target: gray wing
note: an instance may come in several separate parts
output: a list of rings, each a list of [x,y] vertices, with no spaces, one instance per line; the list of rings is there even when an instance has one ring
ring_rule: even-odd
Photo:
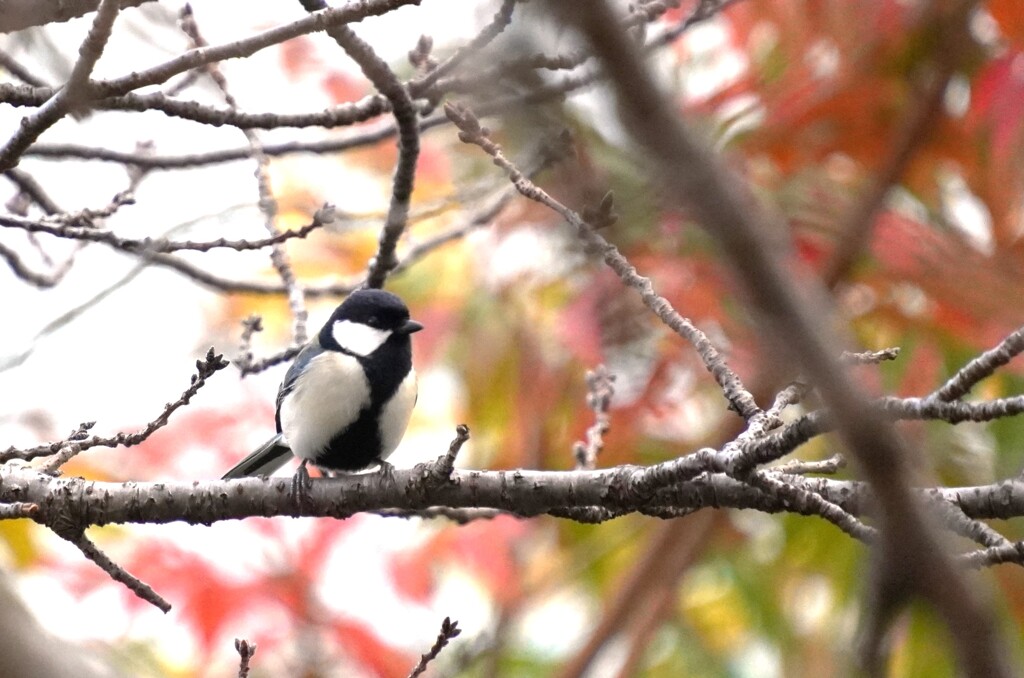
[[[248,455],[226,473],[222,479],[230,479],[271,474],[285,464],[292,457],[292,451],[284,440],[281,432],[280,409],[282,401],[295,387],[298,378],[312,359],[325,351],[315,340],[301,349],[294,359],[287,372],[277,394],[275,421],[278,433],[259,448]]]
[[[320,346],[318,340],[314,340],[301,349],[292,362],[279,389],[276,401],[276,412],[275,417],[276,427],[279,434],[282,430],[280,418],[280,410],[282,402],[286,396],[294,390],[298,378],[314,358],[322,354],[325,350]]]

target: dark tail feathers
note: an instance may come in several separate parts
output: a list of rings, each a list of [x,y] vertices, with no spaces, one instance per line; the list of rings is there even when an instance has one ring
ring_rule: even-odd
[[[270,475],[286,463],[292,457],[292,450],[282,441],[282,436],[278,434],[269,440],[263,445],[248,455],[226,473],[221,479],[234,479],[246,477]]]

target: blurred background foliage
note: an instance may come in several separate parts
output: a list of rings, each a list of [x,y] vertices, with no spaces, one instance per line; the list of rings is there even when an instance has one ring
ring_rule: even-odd
[[[259,644],[252,675],[405,675],[448,614],[468,629],[440,658],[435,676],[740,676],[849,675],[867,560],[864,548],[818,518],[709,510],[667,523],[634,515],[599,525],[505,517],[468,524],[362,516],[348,521],[252,520],[209,528],[103,528],[96,536],[121,563],[176,604],[171,617],[157,617],[90,564],[61,556],[26,522],[0,521],[8,570],[21,578],[58,578],[84,610],[124,609],[112,624],[125,634],[102,650],[135,675],[224,675],[235,660],[229,639],[239,635]],[[1022,324],[1024,219],[1024,11],[1016,0],[977,3],[965,32],[949,23],[951,3],[892,0],[741,0],[689,31],[655,58],[683,116],[708,134],[728,161],[787,222],[792,269],[809,278],[823,275],[847,217],[888,162],[935,80],[948,81],[912,142],[913,150],[877,218],[868,247],[834,288],[840,315],[863,349],[902,348],[898,361],[855,371],[876,394],[925,395],[964,362]],[[571,469],[572,446],[594,419],[586,404],[585,372],[603,362],[619,378],[600,466],[662,461],[733,438],[740,424],[690,348],[660,325],[554,214],[516,197],[494,220],[432,253],[388,282],[427,327],[415,337],[416,364],[424,379],[407,449],[413,462],[440,454],[456,422],[468,423],[474,440],[460,464],[491,469]],[[567,127],[575,140],[575,157],[542,172],[536,182],[578,212],[613,189],[620,218],[604,232],[671,303],[711,337],[765,404],[775,388],[793,379],[756,331],[727,269],[690,216],[666,208],[645,174],[645,161],[624,144],[601,96],[589,94],[501,112],[484,120],[512,158],[529,167],[539,147]],[[277,158],[270,164],[282,228],[301,226],[324,201],[336,202],[343,217],[329,230],[287,246],[297,273],[305,281],[358,275],[374,253],[382,210],[348,208],[345,191],[375,191],[386,197],[395,155],[391,141],[334,156]],[[203,399],[138,450],[83,457],[68,472],[112,480],[215,477],[271,426],[275,373],[228,407]],[[508,185],[486,158],[442,126],[424,135],[408,247],[463,224]],[[921,481],[966,486],[1013,476],[1024,466],[1023,421],[1008,418],[986,426],[907,423],[900,428],[918,450]],[[266,328],[256,348],[267,353],[288,343],[291,320],[284,298],[227,293],[205,307],[205,345],[236,346],[243,317],[260,313]],[[283,78],[312,84],[328,102],[350,101],[371,91],[315,39],[305,36],[272,50]],[[916,609],[893,637],[892,676],[944,676],[954,672],[940,623]],[[1018,566],[1004,565],[978,575],[1014,640],[1024,627],[1024,579]],[[1020,365],[1011,365],[982,386],[984,398],[1024,392]],[[841,451],[827,436],[798,451],[805,460]],[[357,592],[384,616],[377,619],[346,604]],[[658,21],[671,27],[691,9],[685,2]],[[549,49],[519,31],[518,51]],[[189,468],[180,451],[201,449],[203,462]],[[340,190],[334,178],[345,171],[360,180]],[[1018,523],[998,526],[1012,539],[1024,536]],[[506,93],[527,85],[503,81],[493,86]],[[338,300],[315,301],[315,318]],[[408,77],[412,68],[396,58],[392,66]],[[465,101],[485,101],[489,93],[469,92]],[[456,11],[426,2],[423,12]]]

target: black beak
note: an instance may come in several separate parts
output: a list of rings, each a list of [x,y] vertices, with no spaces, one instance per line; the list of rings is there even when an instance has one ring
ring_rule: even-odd
[[[414,333],[423,329],[425,327],[420,323],[411,319],[408,320],[396,330],[396,334],[405,335]]]

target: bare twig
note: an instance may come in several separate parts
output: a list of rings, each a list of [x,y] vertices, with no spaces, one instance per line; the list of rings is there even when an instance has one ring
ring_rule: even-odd
[[[96,221],[110,217],[126,205],[135,205],[134,192],[130,189],[118,192],[106,205],[99,208],[87,208],[74,212],[53,214],[46,217],[43,221],[47,223],[84,228],[96,228]],[[131,181],[133,187],[142,178],[141,174]]]
[[[308,340],[306,325],[308,315],[303,290],[295,275],[283,245],[275,242],[271,251],[271,260],[288,292],[288,301],[293,320],[292,345],[302,345]],[[264,225],[271,238],[280,237],[281,233],[276,225],[277,204],[273,194],[267,169],[269,161],[263,150],[262,143],[254,130],[243,130],[256,164],[254,175],[257,181],[260,209],[264,216]],[[181,27],[196,48],[206,47],[207,43],[201,34],[190,6],[186,4],[181,11]],[[230,109],[237,110],[237,102],[229,90],[227,80],[215,65],[206,65],[206,72],[221,92]],[[314,221],[331,220],[333,208],[326,205],[318,211]]]
[[[828,304],[823,289],[797,289],[795,281],[786,275],[766,234],[786,232],[773,216],[758,208],[747,190],[702,141],[679,120],[678,108],[665,100],[630,40],[617,27],[617,16],[605,1],[595,0],[583,6],[547,2],[548,6],[577,27],[600,57],[616,96],[620,117],[629,135],[643,149],[650,167],[718,241],[744,285],[746,293],[766,330],[802,368],[830,406],[844,440],[877,493],[882,524],[875,592],[881,594],[900,585],[930,601],[950,628],[955,628],[954,641],[962,671],[971,676],[1011,676],[1007,655],[989,611],[983,606],[946,553],[937,534],[908,490],[908,459],[899,438],[872,411],[861,392],[846,378],[833,354],[838,341],[829,334]],[[887,625],[894,616],[879,608],[868,616]],[[865,659],[878,660],[878,644],[866,646]],[[877,594],[872,600],[881,604],[903,602]],[[870,635],[877,644],[884,634]]]
[[[229,362],[211,348],[204,359],[195,361],[197,373],[191,376],[191,384],[175,402],[166,405],[161,413],[140,431],[131,434],[119,433],[112,437],[102,438],[95,436],[88,438],[85,434],[96,422],[84,423],[64,441],[23,450],[19,450],[12,448],[0,453],[0,463],[15,459],[22,459],[26,460],[59,454],[64,450],[74,448],[74,454],[96,446],[110,447],[123,446],[127,447],[137,445],[145,440],[156,431],[166,425],[172,413],[187,404],[213,374],[229,365]],[[53,473],[65,459],[61,463],[48,465],[47,470]]]
[[[1012,563],[1024,566],[1024,541],[1014,541],[1002,545],[976,550],[962,555],[957,559],[965,566],[974,569],[979,569],[1005,563]]]
[[[46,87],[49,85],[44,80],[34,74],[6,52],[0,49],[0,66],[9,73],[25,83],[34,87]]]
[[[79,57],[66,84],[35,113],[24,118],[14,133],[0,149],[0,170],[6,170],[15,166],[23,152],[48,128],[73,109],[82,106],[88,92],[88,79],[96,63],[102,54],[120,8],[119,0],[101,0],[98,10],[88,33],[79,50]]]
[[[877,351],[853,352],[843,351],[840,356],[840,361],[846,364],[856,365],[863,364],[878,364],[882,362],[896,360],[900,352],[900,347],[890,347]]]
[[[224,292],[260,295],[278,295],[287,294],[287,288],[281,284],[261,281],[240,281],[223,278],[180,258],[158,254],[146,257],[149,262],[175,270],[198,283]],[[406,270],[413,264],[447,244],[462,238],[471,232],[490,223],[509,203],[514,193],[513,189],[476,213],[460,225],[412,246],[399,261],[392,275]],[[323,282],[309,284],[304,289],[306,298],[344,297],[365,284],[365,276],[359,275],[334,283]]]
[[[62,0],[58,2],[39,2],[35,0],[5,0],[3,13],[0,13],[0,33],[7,33],[31,27],[67,21],[72,18],[79,17],[96,10],[99,4],[99,0]],[[151,0],[118,0],[121,8],[135,7]]]
[[[435,83],[438,79],[454,70],[468,58],[477,53],[503,32],[511,22],[515,6],[519,0],[503,0],[502,4],[493,17],[491,21],[477,36],[464,46],[458,49],[444,61],[422,76],[409,83],[409,90],[413,96],[419,96]]]
[[[816,474],[833,474],[847,467],[846,459],[840,454],[835,454],[827,459],[816,461],[811,461],[795,460],[772,467],[769,470],[776,473],[782,473],[795,475]]]
[[[775,495],[795,512],[805,515],[817,515],[830,522],[850,536],[865,543],[873,543],[877,537],[877,530],[864,524],[841,507],[812,492],[806,491],[793,485],[781,481],[769,471],[756,471],[745,478],[752,485],[771,495]]]
[[[108,98],[124,94],[147,86],[161,84],[173,76],[207,65],[230,59],[247,57],[260,50],[309,33],[324,31],[333,26],[357,22],[369,17],[383,15],[405,5],[417,5],[422,0],[365,0],[355,4],[349,4],[312,13],[306,17],[243,39],[220,45],[199,47],[188,51],[160,65],[115,79],[94,82],[93,87],[98,98]]]
[[[39,288],[49,288],[54,286],[62,280],[71,268],[74,259],[69,258],[59,267],[48,273],[36,272],[23,262],[17,252],[0,243],[0,259],[4,259],[16,276]]]
[[[50,525],[56,533],[79,548],[85,557],[92,561],[112,578],[126,587],[140,599],[153,605],[165,613],[169,612],[172,606],[151,587],[132,575],[112,560],[84,535],[84,531],[72,529],[65,529]]]
[[[1006,364],[1024,350],[1024,326],[1009,335],[996,346],[973,359],[963,367],[935,392],[932,397],[938,400],[948,402],[958,400],[968,393],[974,385],[992,374],[1000,367]]]
[[[1005,547],[1011,542],[984,522],[969,518],[960,507],[942,497],[934,497],[926,500],[931,514],[936,517],[952,532],[975,542],[984,547]]]
[[[299,346],[293,346],[266,358],[258,360],[252,360],[248,363],[239,365],[240,375],[243,377],[253,374],[259,373],[275,366],[289,361],[297,355],[302,348]]]
[[[240,657],[238,674],[239,678],[247,678],[250,670],[250,662],[257,650],[257,645],[254,643],[250,643],[244,639],[235,639],[234,646]]]
[[[456,436],[452,441],[446,453],[435,460],[431,466],[430,472],[437,481],[447,481],[453,473],[456,459],[462,447],[470,438],[469,426],[460,423],[456,428]]]
[[[464,106],[446,103],[444,112],[460,130],[459,138],[464,142],[477,145],[493,158],[495,163],[507,172],[513,184],[521,194],[552,209],[575,227],[582,240],[599,252],[607,265],[615,271],[626,285],[639,293],[644,304],[665,324],[695,347],[703,363],[719,384],[727,400],[735,411],[748,420],[761,412],[749,391],[743,385],[741,380],[729,367],[707,336],[688,319],[680,315],[667,300],[656,293],[651,280],[640,275],[615,246],[611,244],[578,214],[553,198],[528,179],[503,153],[500,146],[491,140],[487,129],[481,126],[474,113]],[[611,200],[607,195],[594,214],[603,224],[614,217]]]
[[[596,467],[596,461],[604,446],[604,436],[610,429],[610,419],[609,410],[614,391],[615,375],[610,373],[604,365],[599,365],[593,370],[586,373],[587,390],[587,405],[594,413],[596,422],[586,430],[586,441],[579,441],[574,444],[573,449],[577,469],[592,469]]]
[[[318,210],[310,224],[295,230],[281,233],[268,238],[251,240],[229,240],[222,238],[210,241],[172,241],[161,238],[128,239],[122,238],[111,232],[88,227],[65,225],[54,225],[40,221],[8,215],[0,215],[0,226],[16,228],[35,233],[43,233],[67,239],[102,243],[132,254],[165,254],[181,251],[192,251],[205,252],[213,249],[224,248],[240,251],[250,250],[273,246],[293,238],[302,238],[330,222],[330,211],[325,212]]]
[[[458,621],[452,621],[447,616],[442,623],[441,630],[433,646],[427,653],[422,655],[417,665],[409,675],[409,678],[414,678],[421,675],[426,669],[429,663],[436,658],[452,639],[460,635],[461,631],[458,627]]]
[[[235,365],[239,368],[244,376],[248,367],[253,366],[254,358],[251,344],[254,334],[263,330],[262,323],[262,317],[258,315],[251,315],[242,321],[243,327],[238,357],[234,361]]]
[[[359,66],[363,73],[390,104],[398,132],[398,157],[392,183],[392,193],[388,213],[380,235],[378,251],[371,260],[368,269],[367,286],[371,288],[382,288],[388,274],[399,264],[395,254],[398,241],[406,227],[411,197],[415,179],[416,162],[419,155],[419,134],[418,113],[408,89],[403,85],[384,60],[347,25],[329,27],[327,32]],[[327,6],[324,0],[300,0],[303,7],[309,11],[320,10]]]
[[[50,197],[39,183],[28,173],[18,168],[12,168],[4,172],[4,176],[17,186],[20,192],[28,197],[34,202],[46,213],[51,215],[62,211]],[[26,212],[18,212],[24,216]]]

